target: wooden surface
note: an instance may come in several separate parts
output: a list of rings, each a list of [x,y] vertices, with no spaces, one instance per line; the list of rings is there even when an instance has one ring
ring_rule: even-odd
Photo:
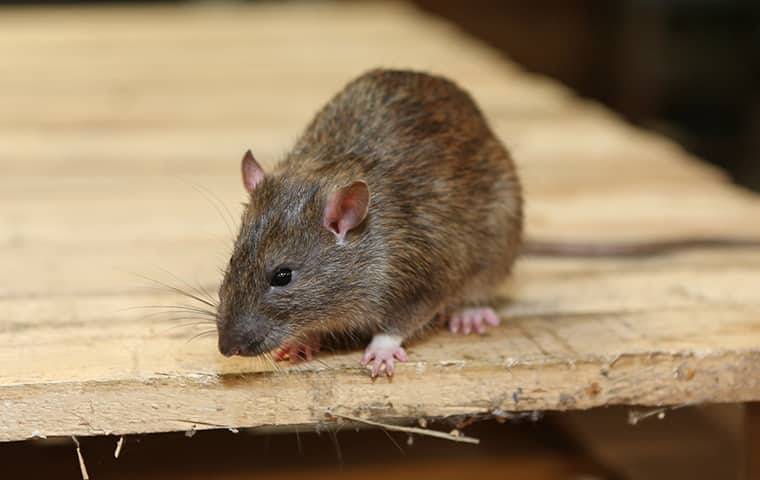
[[[730,187],[722,174],[699,163],[669,141],[631,127],[601,107],[578,99],[554,82],[527,73],[448,26],[401,5],[289,4],[242,7],[221,6],[3,9],[0,15],[0,402],[0,440],[23,439],[38,435],[80,435],[185,430],[193,428],[308,425],[326,421],[326,410],[383,419],[554,409],[579,409],[612,404],[652,405],[759,400],[760,392],[760,250],[754,249],[691,251],[643,260],[590,260],[523,259],[503,292],[504,325],[483,337],[463,338],[440,332],[409,346],[410,362],[400,367],[394,380],[371,382],[358,366],[359,351],[330,355],[278,372],[256,359],[226,359],[217,354],[214,335],[187,342],[199,329],[137,307],[184,302],[139,276],[146,276],[181,286],[185,282],[214,290],[231,245],[231,233],[213,203],[216,196],[237,220],[244,197],[237,173],[241,153],[250,146],[264,163],[276,162],[316,110],[350,78],[375,65],[425,69],[449,75],[471,91],[517,159],[526,185],[528,236],[559,240],[604,241],[678,238],[685,235],[760,235],[760,198]]]

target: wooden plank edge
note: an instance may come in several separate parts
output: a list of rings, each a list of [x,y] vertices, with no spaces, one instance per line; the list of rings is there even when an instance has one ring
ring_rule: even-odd
[[[13,441],[46,436],[128,434],[225,428],[278,427],[292,425],[311,425],[317,428],[329,422],[328,411],[376,419],[444,417],[463,415],[506,416],[513,412],[585,409],[610,405],[664,406],[718,402],[743,402],[760,400],[760,377],[756,376],[760,362],[760,350],[742,352],[728,351],[697,355],[692,352],[625,355],[605,361],[553,362],[534,364],[463,366],[459,364],[430,366],[422,362],[403,366],[392,381],[383,378],[373,382],[358,369],[314,370],[286,373],[174,376],[131,380],[94,382],[66,382],[0,387],[0,441]]]

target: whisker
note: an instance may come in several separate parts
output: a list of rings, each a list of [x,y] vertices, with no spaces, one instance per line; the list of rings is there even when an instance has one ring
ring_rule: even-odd
[[[216,325],[216,321],[210,320],[206,318],[194,316],[189,316],[183,315],[181,316],[174,316],[165,318],[164,320],[171,322],[181,321],[186,320],[199,321],[197,322],[209,325]]]
[[[184,305],[150,305],[146,306],[132,307],[121,311],[124,311],[142,309],[165,309],[165,311],[157,312],[148,315],[157,315],[166,312],[174,313],[175,312],[181,312],[196,313],[216,317],[217,315],[215,312],[199,307]]]
[[[208,201],[217,212],[226,225],[230,236],[234,236],[234,231],[232,226],[235,222],[235,221],[230,211],[224,202],[215,194],[209,189],[199,184],[196,184],[187,180],[182,180],[192,187]],[[224,208],[228,216],[224,216],[220,207]]]
[[[208,325],[208,323],[206,322],[195,322],[193,323],[187,323],[178,325],[174,325],[165,329],[163,329],[157,332],[157,334],[164,334],[172,330],[174,330],[180,328],[184,328],[193,326]]]
[[[208,325],[209,325],[209,322],[190,322],[186,323],[177,325],[173,325],[169,327],[167,327],[166,331],[172,330],[174,329],[187,327],[191,326]]]
[[[190,311],[176,310],[166,310],[142,315],[136,318],[139,320],[159,323],[168,322],[174,322],[182,320],[194,320],[203,321],[207,323],[216,325],[218,320],[217,317]]]
[[[323,360],[316,358],[313,359],[313,360],[321,365],[326,368],[329,368],[329,365]]]
[[[271,352],[265,352],[262,356],[268,363],[272,368],[274,371],[279,372],[282,370],[278,363],[275,360]]]
[[[179,282],[183,284],[194,293],[200,296],[205,294],[207,298],[205,298],[211,302],[212,306],[216,307],[215,298],[209,294],[201,289],[194,287],[187,281],[178,276],[172,272],[161,267],[156,267],[160,270],[169,275]]]
[[[214,309],[217,308],[215,304],[210,302],[207,300],[202,298],[195,294],[186,291],[180,288],[166,283],[140,274],[135,274],[145,280],[153,282],[161,286],[174,292],[189,298],[193,299],[210,307]]]
[[[218,307],[218,299],[211,294],[199,281],[198,284],[197,290],[198,290],[204,294],[215,306],[215,308]]]
[[[197,339],[211,334],[215,334],[217,333],[216,329],[212,330],[209,330],[201,332],[195,335],[186,341],[186,345],[193,341]]]
[[[206,316],[198,315],[194,315],[188,312],[169,312],[166,317],[159,318],[159,321],[175,322],[185,320],[196,320],[201,321],[208,324],[217,324],[217,320]],[[143,319],[150,320],[154,319],[157,315],[155,314],[149,317],[143,317]]]

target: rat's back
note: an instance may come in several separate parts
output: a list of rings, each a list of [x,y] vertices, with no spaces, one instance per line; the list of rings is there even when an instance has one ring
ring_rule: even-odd
[[[419,72],[377,69],[366,73],[351,82],[330,101],[315,117],[299,140],[286,162],[301,164],[296,168],[314,170],[324,173],[332,169],[338,174],[348,168],[360,168],[366,175],[377,176],[437,175],[431,168],[439,169],[441,174],[445,174],[454,166],[443,160],[449,159],[468,163],[472,154],[491,133],[481,113],[469,95],[448,79]]]
[[[367,181],[371,195],[366,236],[369,244],[383,243],[392,279],[387,286],[393,291],[402,283],[406,290],[387,293],[399,304],[444,296],[454,302],[471,298],[473,293],[488,290],[509,272],[518,248],[522,217],[520,188],[510,155],[492,132],[480,110],[469,95],[449,79],[420,72],[377,69],[366,73],[351,82],[322,109],[307,128],[284,163],[284,168],[295,174],[309,176],[336,188],[358,178]]]

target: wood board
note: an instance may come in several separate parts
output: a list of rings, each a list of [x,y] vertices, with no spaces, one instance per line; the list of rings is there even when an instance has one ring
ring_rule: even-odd
[[[556,409],[580,409],[613,404],[661,405],[759,400],[760,348],[760,251],[756,249],[696,250],[643,260],[522,259],[503,292],[504,325],[484,337],[454,337],[442,331],[409,346],[410,362],[400,367],[394,380],[371,382],[358,366],[360,351],[345,352],[274,372],[268,363],[250,359],[225,359],[217,353],[213,335],[187,343],[199,330],[136,307],[173,304],[184,300],[142,278],[216,289],[244,198],[237,174],[241,152],[250,146],[267,165],[276,162],[316,110],[349,79],[374,66],[411,67],[446,74],[471,91],[516,158],[527,190],[527,236],[544,239],[603,242],[719,235],[760,236],[760,198],[730,186],[722,173],[699,162],[668,140],[630,126],[600,106],[579,98],[553,81],[529,73],[447,25],[401,4],[287,4],[243,6],[81,7],[3,9],[0,20],[0,306],[0,441],[47,435],[92,435],[228,427],[314,425],[327,420],[327,410],[393,419]]]

